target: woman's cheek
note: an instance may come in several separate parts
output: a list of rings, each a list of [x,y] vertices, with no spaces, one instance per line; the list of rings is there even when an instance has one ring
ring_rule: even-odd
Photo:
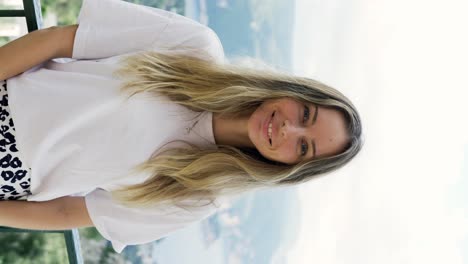
[[[278,153],[278,158],[281,162],[285,162],[287,163],[296,161],[294,149],[293,148],[288,146],[289,145],[283,145],[281,149],[280,148]]]

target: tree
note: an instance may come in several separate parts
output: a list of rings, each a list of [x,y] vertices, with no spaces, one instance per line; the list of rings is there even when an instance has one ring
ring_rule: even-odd
[[[29,260],[33,260],[43,256],[45,251],[43,246],[45,243],[45,239],[44,234],[40,233],[26,233],[6,232],[4,233],[0,233],[0,246],[1,250],[0,259],[0,263],[34,263]]]

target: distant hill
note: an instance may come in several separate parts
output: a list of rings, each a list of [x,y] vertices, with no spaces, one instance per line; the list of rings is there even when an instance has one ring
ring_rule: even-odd
[[[243,195],[232,207],[232,212],[240,217],[241,223],[238,229],[237,236],[225,237],[225,252],[230,252],[226,256],[226,263],[228,263],[227,259],[235,254],[238,259],[242,259],[244,263],[271,263],[273,257],[281,247],[289,247],[297,235],[300,215],[299,201],[298,194],[292,187],[287,189],[272,189],[254,192]]]
[[[228,57],[247,56],[259,58],[271,65],[287,70],[292,69],[292,44],[294,21],[295,5],[295,1],[253,0],[228,0],[206,1],[201,0],[197,1],[192,0],[188,11],[194,19],[200,20],[207,18],[207,23],[219,36]]]

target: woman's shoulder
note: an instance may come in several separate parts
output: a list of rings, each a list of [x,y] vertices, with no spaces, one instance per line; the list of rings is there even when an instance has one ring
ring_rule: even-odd
[[[169,22],[166,27],[162,35],[167,34],[165,38],[160,38],[154,42],[155,47],[162,47],[170,42],[172,46],[172,49],[188,50],[197,49],[205,52],[207,54],[201,54],[197,53],[194,55],[202,56],[207,55],[218,62],[224,61],[224,50],[220,39],[215,31],[209,27],[191,18],[172,12],[148,6],[143,6],[158,15],[168,18]]]
[[[217,61],[224,61],[224,51],[220,40],[215,32],[207,26],[192,19],[176,13],[156,8],[124,1],[106,0],[95,1],[91,0],[83,0],[78,19],[79,26],[76,32],[73,55],[73,59],[90,59],[103,58],[150,50],[161,52],[174,51],[181,52]],[[103,14],[100,10],[107,10]]]
[[[212,59],[217,62],[223,62],[225,54],[222,43],[216,32],[208,26],[200,24],[196,21],[174,13],[174,18],[172,22],[168,24],[163,35],[154,42],[153,46],[155,50],[161,50],[174,51],[182,53],[186,52],[188,54],[197,56],[203,59]]]

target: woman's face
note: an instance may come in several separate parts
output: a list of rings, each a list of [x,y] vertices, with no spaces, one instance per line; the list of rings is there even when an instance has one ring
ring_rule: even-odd
[[[268,100],[263,103],[253,112],[248,121],[248,136],[257,149],[265,158],[279,162],[290,164],[296,164],[303,160],[308,160],[337,154],[343,151],[349,140],[346,130],[346,121],[342,113],[333,109],[315,105],[311,103],[305,104],[290,98],[282,98],[280,99]],[[268,131],[271,122],[271,141]]]

